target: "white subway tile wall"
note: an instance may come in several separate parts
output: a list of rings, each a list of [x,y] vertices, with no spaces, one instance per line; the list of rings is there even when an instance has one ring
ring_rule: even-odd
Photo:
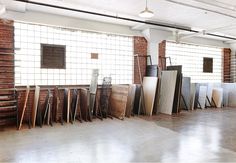
[[[187,77],[191,77],[191,82],[205,83],[208,82],[222,82],[223,76],[223,65],[222,61],[223,57],[221,48],[214,47],[210,47],[197,45],[181,43],[177,44],[177,43],[167,41],[166,46],[166,57],[170,57],[171,59],[172,65],[182,65],[182,68],[183,76]],[[203,58],[206,57],[213,58],[213,73],[203,73]],[[167,60],[167,65],[171,65],[168,59]]]
[[[15,58],[16,65],[20,66],[15,68],[15,77],[16,85],[67,85],[90,84],[92,69],[99,69],[99,84],[101,84],[103,77],[112,76],[112,84],[131,84],[133,79],[133,37],[85,31],[66,28],[57,27],[19,22],[14,22],[15,30],[15,47],[21,49],[16,51]],[[40,69],[41,58],[40,43],[62,45],[66,45],[66,69]],[[91,53],[98,53],[98,59],[91,59]]]

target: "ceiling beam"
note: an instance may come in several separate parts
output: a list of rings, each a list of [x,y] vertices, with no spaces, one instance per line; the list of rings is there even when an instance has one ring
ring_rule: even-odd
[[[196,6],[189,4],[178,1],[172,0],[165,0],[165,1],[173,3],[184,6],[198,9],[205,11],[206,11],[218,14],[229,17],[236,19],[236,16],[235,16],[221,12],[217,11],[202,7]]]
[[[198,33],[184,35],[180,36],[180,39],[184,39],[198,36],[202,35],[206,35],[206,33],[210,33],[219,32],[223,30],[227,30],[234,29],[236,28],[236,24],[232,25],[229,25],[213,29],[199,31]]]
[[[54,8],[71,11],[76,12],[93,15],[104,17],[121,20],[135,22],[140,23],[157,26],[166,28],[170,28],[180,30],[186,31],[194,33],[198,33],[201,31],[193,30],[188,28],[188,29],[181,27],[165,24],[153,22],[146,21],[124,17],[111,15],[95,12],[84,10],[83,10],[72,8],[61,6],[50,4],[38,2],[27,0],[15,0],[13,1],[21,2],[25,3],[30,4],[41,6]],[[212,33],[206,33],[206,35],[216,37],[232,40],[236,40],[236,37],[232,37],[221,35],[216,34]],[[173,1],[171,0],[165,0],[168,1]]]

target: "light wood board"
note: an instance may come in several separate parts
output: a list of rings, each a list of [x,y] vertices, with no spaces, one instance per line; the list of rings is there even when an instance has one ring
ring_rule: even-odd
[[[119,119],[124,119],[126,111],[126,108],[128,96],[129,86],[127,85],[112,85],[112,90],[110,100],[111,111],[111,115]]]
[[[70,94],[71,90],[69,88],[68,90],[67,103],[67,109],[66,122],[69,123],[70,121],[70,113],[71,99],[71,92]]]
[[[162,113],[171,115],[172,113],[173,104],[174,100],[175,89],[177,76],[177,71],[162,71],[161,77],[160,96],[159,107],[159,112]]]
[[[144,97],[144,101],[146,112],[145,110],[146,115],[152,116],[150,115],[152,115],[155,99],[156,92],[158,79],[157,77],[144,77],[143,80],[143,85]]]
[[[213,88],[212,91],[212,99],[213,99],[215,103],[217,108],[218,108],[222,107],[223,97],[223,89],[221,88]]]
[[[34,102],[32,112],[32,120],[31,118],[32,123],[32,127],[35,127],[36,117],[38,106],[39,99],[40,93],[40,87],[38,86],[36,86],[35,89]]]
[[[22,125],[23,120],[25,111],[27,106],[28,98],[30,90],[30,87],[27,85],[25,98],[24,105],[23,107],[21,116],[19,125],[18,129],[20,130]]]

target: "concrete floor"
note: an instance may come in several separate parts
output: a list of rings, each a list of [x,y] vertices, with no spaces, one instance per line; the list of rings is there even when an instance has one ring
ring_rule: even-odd
[[[62,126],[58,124],[53,127],[45,126],[42,128],[36,128],[30,130],[26,128],[20,131],[10,129],[0,132],[0,162],[76,162],[87,163],[102,162],[100,163],[110,162],[114,163],[117,162],[121,163],[128,162],[186,162],[225,162],[229,161],[236,162],[236,109],[229,109],[213,109],[201,110],[190,112],[184,112],[177,116],[173,116],[159,115],[151,118],[143,117],[140,118],[136,117],[122,121],[115,119],[113,120],[107,119],[103,121],[97,120],[92,123],[77,123],[73,125],[69,124]]]

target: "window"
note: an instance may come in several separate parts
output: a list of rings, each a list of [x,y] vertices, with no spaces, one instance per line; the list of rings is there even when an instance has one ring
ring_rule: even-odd
[[[182,65],[182,68],[183,76],[190,77],[191,77],[191,82],[196,83],[196,82],[200,83],[217,82],[222,82],[222,72],[223,74],[222,67],[222,48],[203,46],[190,44],[182,43],[177,44],[173,42],[168,41],[166,44],[166,57],[170,57],[171,59],[172,65]],[[211,58],[212,60],[212,66],[210,62],[206,64],[209,66],[208,72],[212,67],[212,73],[204,73],[203,71],[203,67],[204,59],[202,58]],[[170,64],[167,59],[167,66],[170,65]]]
[[[213,58],[208,58],[204,57],[203,60],[203,72],[208,73],[212,73],[213,71]]]
[[[131,84],[133,79],[133,37],[119,35],[91,32],[81,30],[34,24],[18,22],[14,22],[15,30],[15,47],[21,49],[16,51],[15,57],[16,61],[16,64],[20,66],[15,68],[15,77],[16,85],[77,85],[90,84],[92,72],[93,69],[99,69],[98,83],[101,84],[103,77],[112,77],[112,84]],[[66,47],[65,52],[65,69],[55,68],[41,68],[41,44],[61,45]],[[97,60],[95,55],[91,59],[91,53],[98,53]]]
[[[66,49],[64,45],[57,45],[45,44],[41,44],[41,68],[45,68],[60,69],[65,69],[65,49]]]

